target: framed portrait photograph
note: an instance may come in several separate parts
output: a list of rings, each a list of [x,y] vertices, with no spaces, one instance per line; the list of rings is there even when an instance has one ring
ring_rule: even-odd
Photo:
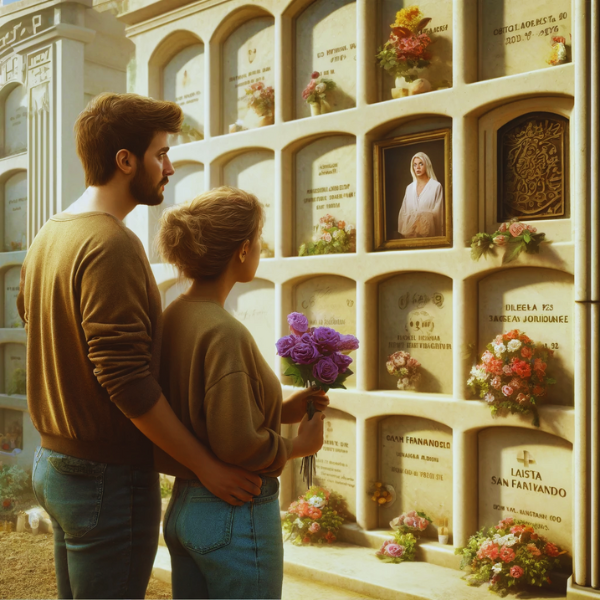
[[[402,136],[374,143],[374,204],[375,250],[392,250],[406,248],[442,247],[452,245],[451,176],[451,131],[449,128]]]

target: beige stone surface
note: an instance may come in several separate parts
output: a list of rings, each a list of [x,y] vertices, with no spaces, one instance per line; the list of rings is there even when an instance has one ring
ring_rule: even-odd
[[[570,48],[571,42],[571,0],[529,0],[525,2],[518,0],[481,0],[480,5],[481,24],[479,33],[481,53],[480,62],[480,79],[487,79],[526,72],[549,67],[548,61],[551,53],[552,37],[563,36]]]
[[[233,32],[224,43],[223,50],[223,133],[228,133],[230,124],[241,122],[243,129],[251,129],[259,126],[259,117],[254,110],[248,108],[245,90],[253,83],[261,81],[267,86],[274,86],[274,20],[270,17],[259,17],[246,22]]]
[[[225,309],[245,325],[253,336],[263,356],[270,366],[276,367],[275,330],[274,316],[275,308],[275,298],[274,285],[270,282],[258,278],[248,283],[238,283],[234,286],[225,303]]]
[[[379,285],[379,389],[397,389],[397,377],[389,374],[385,364],[391,354],[398,351],[407,351],[421,363],[420,373],[422,377],[415,391],[433,393],[452,393],[452,329],[453,323],[452,290],[452,280],[442,275],[431,273],[417,273],[413,272],[392,277]]]
[[[354,136],[331,136],[315,141],[298,152],[296,156],[295,215],[295,254],[301,244],[310,242],[314,235],[320,235],[319,219],[327,214],[332,215],[337,221],[342,220],[347,224],[356,225],[356,148]]]
[[[23,327],[23,323],[17,309],[17,298],[19,293],[20,281],[20,274],[21,268],[17,266],[6,270],[4,276],[4,322],[3,327],[8,328]]]
[[[4,251],[9,251],[22,250],[26,249],[27,219],[27,176],[26,172],[19,172],[8,179],[5,184],[4,191]]]
[[[573,276],[563,272],[549,269],[523,268],[514,270],[498,272],[482,279],[479,284],[479,323],[478,360],[488,343],[492,341],[496,335],[517,329],[527,334],[532,340],[546,345],[556,353],[548,364],[547,373],[558,382],[550,386],[543,403],[573,406],[573,373],[574,365],[573,342]]]
[[[170,136],[170,143],[174,145],[202,139],[204,135],[204,105],[205,101],[204,82],[204,45],[200,43],[189,46],[177,54],[163,69],[163,96],[165,100],[177,102],[181,107],[184,113],[184,125],[194,129],[199,133],[188,133],[184,131],[178,135]]]
[[[4,150],[3,155],[7,156],[19,153],[27,150],[27,93],[24,87],[19,85],[9,93],[4,101]]]
[[[204,165],[197,162],[184,162],[174,164],[175,174],[169,178],[169,182],[165,187],[164,196],[164,200],[160,207],[161,211],[171,206],[189,201],[205,191],[205,186]]]
[[[314,485],[319,485],[343,495],[347,502],[348,510],[353,519],[356,514],[356,419],[340,410],[329,408],[326,412],[326,418],[324,426],[324,444],[317,457],[317,473],[313,480]],[[296,459],[292,466],[294,475],[295,497],[305,493],[307,488],[300,473],[300,460]]]
[[[24,344],[10,343],[4,344],[4,393],[14,392],[15,380],[17,370],[26,370],[26,348]]]
[[[379,527],[387,527],[390,520],[401,514],[412,510],[423,511],[433,519],[433,525],[426,530],[427,537],[438,536],[435,526],[442,525],[450,528],[450,536],[452,531],[452,431],[446,426],[431,420],[407,416],[390,416],[379,422],[379,478],[382,483],[391,485],[395,489],[396,498],[394,502],[379,508]]]
[[[311,74],[316,70],[323,76],[336,82],[337,89],[328,94],[327,100],[333,111],[354,107],[356,103],[356,47],[357,43],[356,30],[356,3],[351,0],[317,0],[304,11],[296,21],[296,60],[295,85],[296,118],[310,117],[310,107],[302,98],[302,92],[311,79]]]
[[[273,257],[275,242],[275,225],[274,202],[275,184],[274,161],[274,155],[272,151],[256,149],[251,152],[246,152],[235,157],[226,164],[223,169],[223,181],[224,185],[236,187],[255,194],[263,205],[266,219],[263,228],[262,237],[268,248],[263,250],[263,257]]]
[[[572,445],[560,438],[546,433],[510,427],[487,428],[479,433],[479,527],[491,527],[500,520],[507,517],[517,518],[530,522],[540,534],[570,551],[572,547],[572,532],[573,474]]]

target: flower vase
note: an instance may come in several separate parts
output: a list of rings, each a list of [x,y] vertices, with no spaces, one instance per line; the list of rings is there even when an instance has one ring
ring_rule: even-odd
[[[319,102],[313,102],[309,103],[311,114],[311,116],[317,116],[321,114],[321,106]]]
[[[320,101],[320,106],[321,114],[325,114],[331,112],[331,106],[325,98],[321,98]]]
[[[274,118],[273,114],[269,114],[267,115],[263,115],[259,117],[258,126],[261,127],[271,125],[275,124],[274,123]]]
[[[396,99],[408,96],[409,94],[409,85],[404,76],[397,76],[395,79],[395,87],[391,89],[392,98]]]

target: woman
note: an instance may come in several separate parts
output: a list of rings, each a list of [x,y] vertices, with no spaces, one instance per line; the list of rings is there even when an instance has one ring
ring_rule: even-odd
[[[411,174],[413,178],[413,182],[407,186],[403,202],[398,217],[398,231],[404,238],[427,237],[434,237],[443,235],[443,215],[444,209],[443,188],[437,180],[429,157],[424,152],[419,152],[411,159]]]
[[[221,187],[201,195],[190,202],[170,208],[163,214],[158,240],[159,249],[165,261],[175,265],[182,275],[193,281],[191,287],[165,310],[160,383],[174,411],[184,424],[223,461],[246,469],[262,476],[261,494],[242,506],[232,506],[213,495],[185,467],[157,450],[157,470],[177,476],[164,523],[164,537],[171,555],[173,598],[280,598],[283,575],[283,554],[277,479],[288,459],[312,455],[321,448],[323,441],[323,416],[320,412],[310,421],[303,419],[310,396],[321,411],[328,403],[327,396],[309,389],[296,392],[283,403],[281,384],[262,356],[249,331],[222,307],[234,284],[253,280],[260,259],[263,210],[256,196],[233,188]],[[298,435],[293,441],[280,436],[280,424],[301,422]]]

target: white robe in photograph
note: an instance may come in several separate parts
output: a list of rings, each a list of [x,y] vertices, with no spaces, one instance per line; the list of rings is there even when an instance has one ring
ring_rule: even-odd
[[[424,237],[434,237],[443,235],[443,214],[444,202],[442,185],[436,180],[430,179],[418,197],[417,192],[417,185],[416,181],[407,186],[405,196],[398,217],[398,232],[407,238]]]

